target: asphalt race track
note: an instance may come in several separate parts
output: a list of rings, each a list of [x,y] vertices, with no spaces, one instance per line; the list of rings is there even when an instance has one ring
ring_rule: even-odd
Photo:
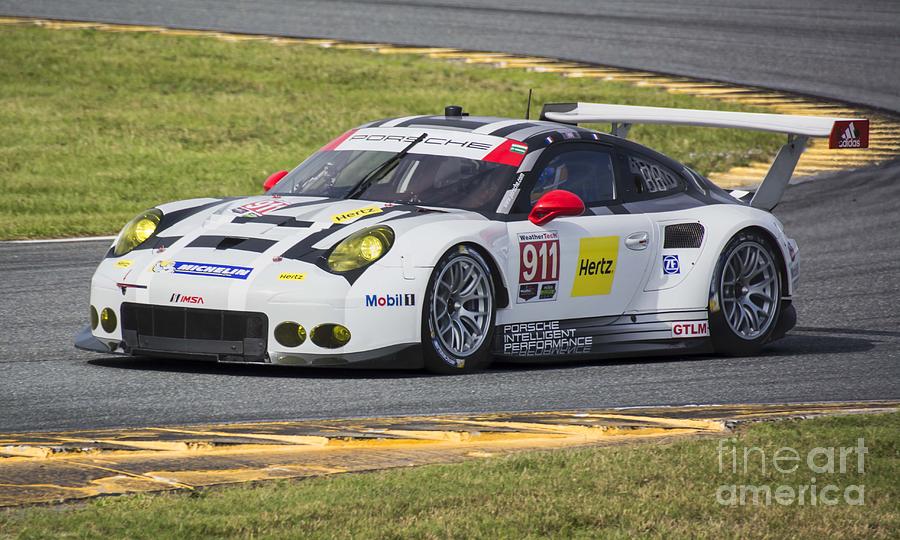
[[[490,3],[471,0],[185,0],[0,0],[0,15],[11,15],[222,30],[226,31],[449,47],[554,57],[794,91],[897,111],[900,105],[900,4],[895,0],[636,0],[496,0]]]
[[[108,245],[104,242],[73,244],[0,244],[3,343],[0,355],[0,431],[30,430],[248,420],[559,409],[670,404],[900,399],[900,275],[896,267],[900,254],[900,215],[895,207],[900,193],[900,162],[886,167],[793,186],[776,212],[801,245],[803,272],[798,297],[799,327],[759,357],[735,359],[714,357],[632,360],[535,367],[504,365],[484,374],[440,378],[414,372],[362,372],[212,364],[106,357],[73,351],[72,335],[87,321],[88,284],[93,268]]]
[[[0,432],[206,422],[468,412],[565,409],[666,404],[900,399],[900,234],[900,161],[885,166],[833,176],[793,186],[775,212],[801,246],[802,276],[796,302],[800,317],[797,329],[756,358],[700,357],[593,362],[543,367],[498,366],[489,372],[472,376],[436,377],[414,372],[369,372],[207,364],[107,357],[74,351],[72,337],[86,323],[89,278],[107,242],[0,244]],[[401,2],[315,2],[291,4],[270,0],[207,11],[208,1],[104,2],[93,0],[20,3],[0,0],[0,14],[127,22],[365,40],[460,46],[578,59],[791,89],[897,110],[900,7],[890,3],[815,2],[816,10],[802,9],[803,3],[758,3],[766,9],[664,2],[624,3],[611,7],[609,17],[564,17],[546,12],[552,4],[521,1],[510,7],[475,8],[448,1],[423,7]],[[587,1],[558,4],[571,13],[584,12]],[[484,15],[489,12],[504,23],[502,31]],[[519,35],[522,28],[533,33],[528,40]]]

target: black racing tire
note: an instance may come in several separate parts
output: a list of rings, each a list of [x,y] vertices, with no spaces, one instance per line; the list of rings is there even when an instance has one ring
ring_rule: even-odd
[[[771,340],[778,328],[784,306],[781,298],[783,277],[780,268],[778,251],[774,249],[769,239],[761,233],[752,229],[739,231],[728,243],[720,255],[710,286],[710,334],[716,353],[732,356],[751,356],[759,353],[763,346]]]
[[[486,369],[493,360],[491,352],[496,312],[496,300],[495,287],[489,265],[477,250],[467,245],[458,245],[444,254],[435,266],[427,286],[422,316],[422,345],[425,369],[433,373],[442,374],[465,374]],[[455,291],[453,285],[461,280],[458,287]]]

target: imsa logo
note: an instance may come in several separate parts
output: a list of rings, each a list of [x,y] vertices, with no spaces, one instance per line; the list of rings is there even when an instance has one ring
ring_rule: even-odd
[[[205,304],[204,299],[200,296],[194,296],[184,295],[177,293],[173,293],[170,298],[170,303],[191,304]]]
[[[402,294],[380,295],[374,294],[366,295],[365,302],[365,307],[392,307],[415,306],[415,294],[409,293],[407,294]]]

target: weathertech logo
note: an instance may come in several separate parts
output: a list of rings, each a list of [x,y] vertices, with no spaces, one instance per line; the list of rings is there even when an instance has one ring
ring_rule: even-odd
[[[830,137],[829,142],[829,148],[849,149],[864,148],[868,148],[868,140],[869,124],[868,120],[835,121]]]
[[[173,293],[170,298],[170,303],[191,304],[205,304],[204,299],[200,296],[191,296]]]

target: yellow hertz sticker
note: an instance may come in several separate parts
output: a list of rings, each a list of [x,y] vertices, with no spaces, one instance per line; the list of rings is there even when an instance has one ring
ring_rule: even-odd
[[[117,262],[116,261],[115,266],[119,268],[128,268],[132,265],[132,261],[130,260],[121,260]]]
[[[300,281],[305,280],[307,274],[303,273],[280,273],[277,279],[284,281]]]
[[[382,212],[382,208],[378,206],[370,206],[338,214],[332,216],[332,221],[337,224],[342,224],[354,220],[363,216],[380,213]]]
[[[611,292],[615,274],[619,243],[619,236],[609,236],[607,237],[583,238],[580,241],[578,262],[576,269],[572,292],[573,297],[583,296],[606,295]]]

